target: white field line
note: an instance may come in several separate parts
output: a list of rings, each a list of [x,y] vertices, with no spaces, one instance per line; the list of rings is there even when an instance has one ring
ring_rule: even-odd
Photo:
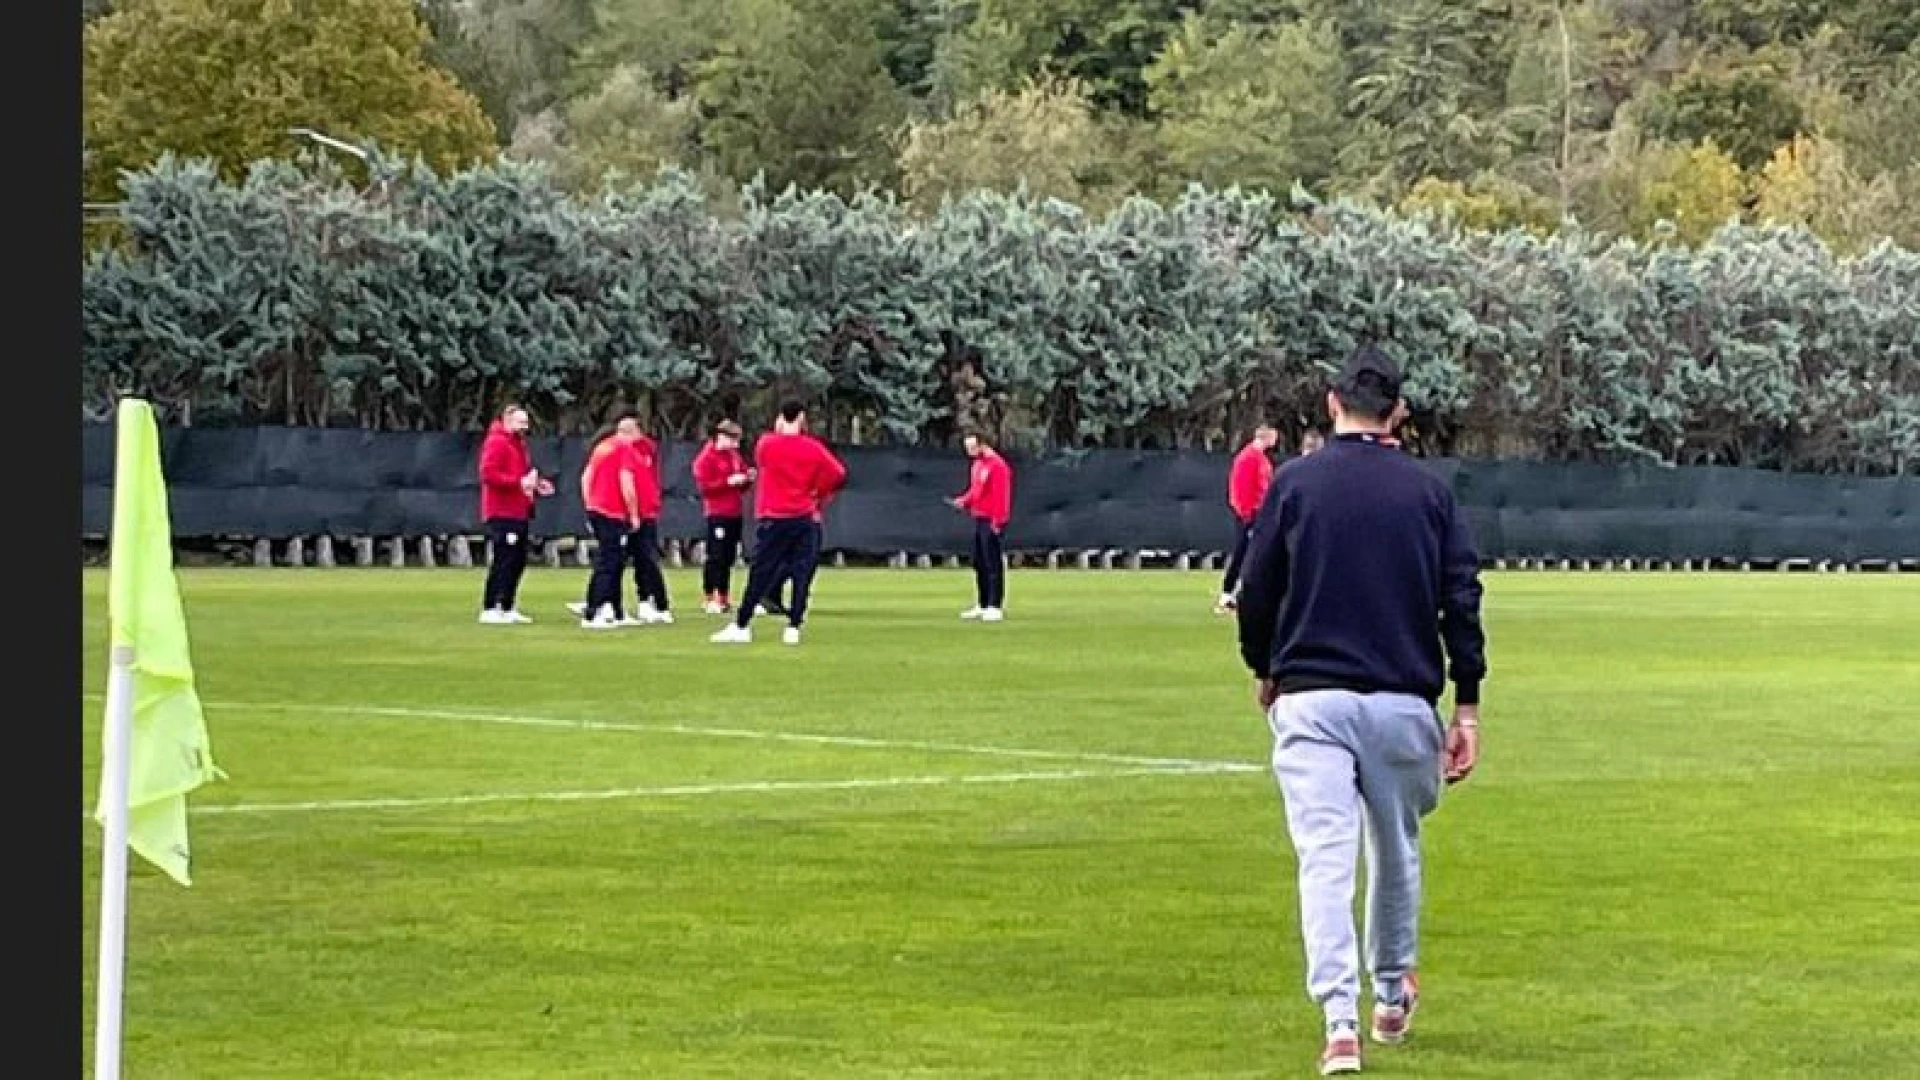
[[[1178,770],[1261,771],[1264,765],[1214,760],[1157,757],[865,737],[674,724],[651,724],[575,719],[529,715],[381,706],[284,703],[205,702],[208,710],[287,712],[331,715],[455,721],[538,728],[676,735],[722,739],[753,740],[822,745],[1135,766]],[[100,694],[83,694],[85,700],[104,700]]]
[[[295,812],[400,810],[525,802],[574,802],[720,795],[741,793],[808,792],[979,784],[1007,784],[1149,776],[1210,775],[1258,769],[1233,762],[1187,767],[1156,766],[1119,769],[920,776],[833,780],[773,780],[697,785],[684,785],[573,791],[474,794],[436,797],[355,799],[199,805],[189,807],[194,816]]]

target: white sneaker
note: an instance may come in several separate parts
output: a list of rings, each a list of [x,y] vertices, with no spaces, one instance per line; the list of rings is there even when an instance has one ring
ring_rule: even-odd
[[[783,645],[796,646],[801,643],[801,632],[799,627],[789,626],[783,629],[782,638]]]
[[[531,624],[534,620],[529,616],[515,609],[503,612],[504,617],[503,621],[514,624]]]
[[[643,607],[641,617],[651,623],[661,625],[672,625],[675,621],[673,613],[669,610],[659,610]]]
[[[479,624],[496,625],[504,624],[510,621],[504,612],[498,609],[489,608],[482,611],[479,615],[478,620]]]
[[[583,629],[594,629],[594,630],[619,628],[624,624],[622,619],[615,617],[611,604],[603,604],[592,618],[583,618],[580,624]]]
[[[1213,611],[1217,614],[1225,614],[1237,609],[1237,597],[1231,593],[1222,593],[1216,603]]]
[[[978,606],[974,606],[960,613],[960,619],[970,621],[976,621],[981,619],[983,614],[984,609]]]
[[[729,622],[721,629],[709,637],[710,643],[723,644],[747,644],[752,642],[752,630],[748,627],[741,627],[737,623]]]
[[[998,623],[1004,621],[1005,616],[1003,610],[998,608],[988,608],[982,610],[979,617],[981,622],[988,623]]]
[[[702,604],[702,612],[707,615],[714,616],[725,614],[725,608],[716,601],[709,600]]]
[[[586,618],[586,603],[578,601],[575,602],[568,602],[565,606],[569,612],[577,617]]]

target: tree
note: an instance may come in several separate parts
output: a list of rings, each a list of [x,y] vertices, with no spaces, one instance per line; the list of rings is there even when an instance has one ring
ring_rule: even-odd
[[[1597,229],[1639,237],[1655,236],[1670,228],[1676,238],[1692,244],[1703,241],[1719,227],[1740,216],[1745,195],[1745,176],[1732,158],[1709,142],[1691,146],[1645,140],[1630,126],[1614,132],[1607,157],[1583,196],[1584,220]]]
[[[1838,251],[1856,253],[1890,234],[1895,223],[1906,216],[1895,174],[1883,172],[1867,177],[1850,167],[1844,147],[1821,138],[1801,136],[1778,148],[1757,179],[1754,215],[1758,221],[1803,226],[1814,231]]]
[[[947,120],[910,123],[900,140],[901,192],[920,209],[931,209],[950,196],[979,188],[1009,193],[1023,188],[1036,197],[1084,201],[1098,184],[1105,144],[1084,87],[1070,80],[1036,79],[1014,92],[989,90]]]
[[[1502,162],[1510,152],[1512,137],[1500,117],[1510,42],[1502,32],[1507,4],[1494,0],[1459,3],[1448,0],[1401,0],[1363,18],[1348,0],[1339,5],[1353,21],[1340,24],[1346,40],[1352,78],[1347,103],[1353,125],[1342,152],[1342,172],[1352,188],[1397,193],[1424,175],[1463,180]],[[1360,32],[1376,21],[1379,25],[1373,33]]]
[[[1896,171],[1920,164],[1920,43],[1909,47],[1890,67],[1884,68],[1859,100],[1850,102],[1838,117],[1832,134],[1846,145],[1850,159],[1869,171]]]
[[[1038,56],[1011,23],[996,16],[969,12],[962,15],[956,14],[935,41],[927,75],[926,112],[935,119],[947,119],[964,102],[972,100],[990,90],[1015,90],[1038,66]]]
[[[694,92],[708,118],[701,140],[726,174],[742,182],[763,173],[776,191],[790,184],[847,193],[868,186],[892,181],[891,137],[907,113],[906,99],[882,64],[880,41],[862,14],[868,0],[745,0],[736,12],[729,40],[717,55],[699,65]]]
[[[519,123],[519,95],[513,85],[512,74],[498,55],[467,23],[458,0],[419,0],[418,9],[430,35],[426,56],[429,62],[453,75],[458,83],[477,99],[500,135],[510,138]]]
[[[1216,188],[1236,185],[1284,194],[1297,182],[1316,189],[1333,174],[1343,127],[1339,108],[1345,75],[1337,33],[1330,23],[1295,23],[1271,29],[1248,26],[1223,27],[1200,16],[1189,16],[1179,33],[1145,72],[1153,111],[1159,116],[1167,179],[1182,187],[1190,183]]]
[[[651,74],[659,90],[675,98],[690,91],[699,63],[713,55],[730,38],[729,30],[746,6],[737,0],[593,0],[593,31],[582,44],[573,75],[578,88],[587,93],[607,82],[616,68],[627,64]]]
[[[1509,178],[1541,194],[1552,194],[1561,216],[1573,211],[1573,191],[1601,148],[1619,102],[1609,84],[1621,67],[1631,63],[1641,44],[1637,36],[1617,25],[1603,8],[1557,0],[1540,6],[1536,19],[1516,26],[1513,61],[1507,75],[1503,122],[1515,141],[1514,156],[1502,169]]]
[[[256,159],[290,155],[303,147],[287,131],[307,125],[344,139],[376,142],[386,150],[420,156],[435,167],[450,169],[488,157],[495,149],[495,130],[476,100],[447,74],[424,61],[428,33],[409,0],[127,0],[117,11],[88,25],[84,31],[83,138],[89,152],[85,181],[88,197],[106,202],[117,198],[121,172],[151,164],[167,151],[215,160],[228,179],[239,179]]]
[[[1806,124],[1801,105],[1785,83],[1783,73],[1771,60],[1758,59],[1753,62],[1739,62],[1722,71],[1699,65],[1666,88],[1647,94],[1636,110],[1638,121],[1647,134],[1657,139],[1688,144],[1711,140],[1744,169],[1759,169],[1768,159],[1776,146],[1791,139]]]
[[[1045,73],[1074,78],[1084,83],[1098,108],[1136,118],[1149,117],[1150,110],[1144,72],[1180,24],[1183,15],[1201,8],[1200,0],[981,0],[960,35],[965,49],[984,62],[971,86],[1010,88],[1003,79],[1008,67],[1014,77]]]
[[[1525,229],[1543,234],[1551,231],[1558,223],[1554,208],[1542,197],[1496,174],[1485,174],[1469,184],[1429,177],[1418,181],[1396,207],[1402,212],[1411,215],[1428,212],[1451,218],[1464,228],[1487,231]]]
[[[632,180],[648,180],[664,166],[696,167],[702,155],[697,142],[698,109],[690,97],[673,100],[657,90],[648,73],[634,65],[622,65],[598,89],[569,103],[566,109],[567,152],[555,163],[563,167],[562,180],[575,190],[590,190],[614,174]]]
[[[463,29],[501,84],[514,113],[523,118],[559,104],[575,87],[571,81],[580,49],[595,25],[592,0],[460,0]]]

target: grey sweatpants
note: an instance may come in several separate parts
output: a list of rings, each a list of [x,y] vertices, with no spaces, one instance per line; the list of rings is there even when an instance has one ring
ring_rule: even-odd
[[[1436,710],[1422,698],[1401,694],[1313,691],[1281,696],[1268,715],[1274,738],[1272,765],[1281,791],[1289,834],[1298,859],[1298,887],[1309,996],[1321,1006],[1328,1023],[1357,1023],[1361,977],[1353,908],[1356,866],[1364,832],[1367,854],[1367,965],[1378,993],[1397,993],[1401,977],[1415,966],[1421,891],[1420,822],[1440,800],[1443,732]]]

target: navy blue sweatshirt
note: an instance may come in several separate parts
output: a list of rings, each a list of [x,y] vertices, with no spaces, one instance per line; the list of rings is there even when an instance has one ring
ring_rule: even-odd
[[[1478,559],[1467,525],[1449,487],[1402,451],[1364,435],[1338,435],[1315,453],[1281,465],[1253,524],[1243,570],[1238,616],[1241,657],[1257,676],[1274,678],[1283,693],[1323,689],[1408,693],[1437,703],[1448,677],[1454,682],[1456,704],[1477,704],[1486,669]]]

